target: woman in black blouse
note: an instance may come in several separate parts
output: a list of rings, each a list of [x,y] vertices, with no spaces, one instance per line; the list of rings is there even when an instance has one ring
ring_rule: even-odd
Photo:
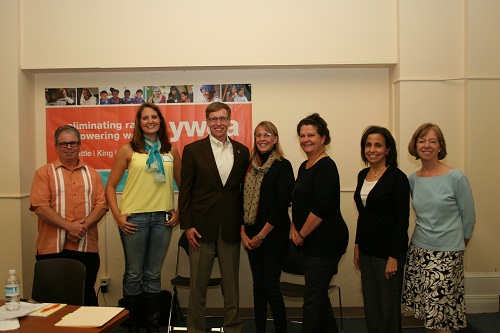
[[[339,261],[346,250],[348,239],[348,231],[340,210],[340,187],[338,170],[334,161],[327,155],[325,146],[331,142],[326,122],[316,113],[300,121],[296,128],[302,150],[306,153],[307,159],[300,167],[293,191],[292,198],[292,208],[293,222],[291,228],[291,239],[294,244],[304,248],[305,283],[306,289],[304,299],[302,333],[338,332],[332,308],[328,294],[328,287],[333,277],[337,273]]]
[[[354,199],[359,213],[357,225],[356,240],[354,251],[354,263],[357,269],[361,271],[361,275],[366,323],[369,333],[376,333],[381,332],[392,333],[401,332],[401,298],[405,258],[408,245],[409,205],[409,183],[405,174],[397,168],[397,153],[395,140],[387,129],[379,126],[371,126],[364,130],[361,141],[361,158],[369,167],[359,171]]]
[[[274,124],[268,121],[263,121],[256,126],[254,133],[255,139],[249,168],[245,179],[244,198],[245,224],[241,226],[241,240],[247,250],[253,277],[254,310],[256,329],[256,333],[265,333],[267,320],[267,304],[269,303],[274,320],[275,332],[287,333],[285,304],[279,288],[281,267],[288,253],[290,222],[288,211],[290,203],[290,190],[294,181],[293,169],[289,161],[284,158],[279,142],[278,131]]]

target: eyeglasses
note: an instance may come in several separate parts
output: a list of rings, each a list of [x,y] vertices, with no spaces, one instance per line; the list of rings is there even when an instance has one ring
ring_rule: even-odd
[[[72,148],[78,147],[80,144],[80,142],[74,141],[70,142],[59,142],[58,145],[61,148],[68,148],[69,145]]]
[[[208,118],[208,121],[211,123],[217,123],[217,121],[221,121],[219,122],[224,123],[228,122],[229,118],[227,117],[215,117],[211,118]]]
[[[262,138],[266,139],[271,137],[273,135],[270,133],[265,133],[261,134],[256,134],[255,137],[256,139],[260,139]]]

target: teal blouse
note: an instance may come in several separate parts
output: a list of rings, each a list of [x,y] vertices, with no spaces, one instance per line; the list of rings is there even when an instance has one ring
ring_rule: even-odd
[[[460,251],[465,249],[464,239],[470,239],[476,221],[474,203],[472,193],[468,179],[461,171],[454,169],[446,174],[433,177],[419,177],[414,173],[410,175],[409,179],[412,198],[412,205],[416,214],[416,224],[411,242],[424,249],[436,251]]]

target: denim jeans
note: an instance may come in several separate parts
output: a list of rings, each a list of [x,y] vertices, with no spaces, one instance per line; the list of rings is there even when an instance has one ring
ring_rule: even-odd
[[[127,219],[127,221],[137,225],[137,229],[135,233],[131,234],[126,234],[120,231],[120,235],[124,251],[125,261],[125,270],[123,280],[123,292],[124,296],[135,296],[144,292],[149,293],[161,293],[161,270],[171,237],[172,227],[165,226],[166,220],[166,212],[153,212],[151,213],[133,213]]]
[[[281,256],[263,255],[256,250],[248,251],[249,260],[252,272],[253,280],[254,310],[255,317],[256,333],[265,333],[267,324],[267,304],[269,303],[272,312],[274,323],[276,333],[286,333],[287,329],[285,304],[279,287],[281,271],[285,256]]]
[[[338,329],[336,323],[328,292],[328,288],[334,275],[337,273],[337,267],[341,256],[329,257],[316,257],[304,256],[305,280],[305,290],[303,310],[303,314],[302,333],[337,333]]]

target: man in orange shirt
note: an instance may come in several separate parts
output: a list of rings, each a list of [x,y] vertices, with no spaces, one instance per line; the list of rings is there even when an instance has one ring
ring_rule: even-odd
[[[97,306],[98,303],[94,287],[100,264],[98,249],[98,237],[97,224],[107,212],[108,208],[105,198],[104,189],[100,175],[92,168],[82,163],[79,157],[81,139],[79,131],[72,126],[66,125],[58,128],[54,136],[58,159],[53,162],[43,166],[36,171],[33,180],[30,199],[31,203],[30,209],[38,216],[38,236],[36,244],[36,260],[55,258],[69,258],[78,260],[86,266],[85,295],[84,301],[85,305]]]

